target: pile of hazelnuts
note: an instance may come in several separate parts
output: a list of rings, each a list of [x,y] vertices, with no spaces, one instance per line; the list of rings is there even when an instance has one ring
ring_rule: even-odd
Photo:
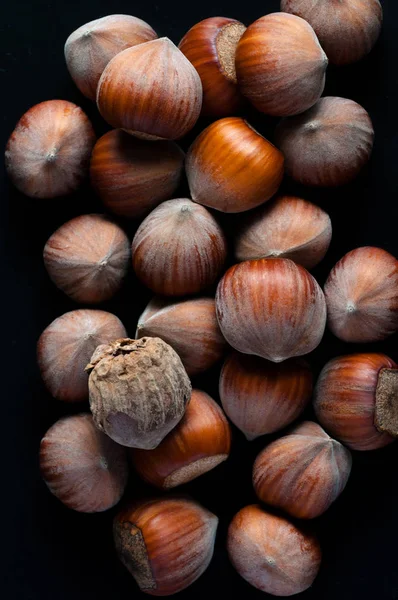
[[[281,0],[281,12],[264,16],[247,27],[231,18],[208,18],[191,28],[177,47],[137,17],[111,15],[81,26],[66,40],[65,57],[71,76],[82,93],[96,102],[103,119],[114,128],[97,140],[90,121],[78,106],[59,99],[35,105],[19,120],[6,148],[6,170],[16,187],[31,198],[53,198],[75,191],[87,176],[108,214],[83,214],[62,225],[46,242],[43,261],[53,283],[76,302],[92,306],[109,299],[120,289],[131,262],[138,278],[156,294],[140,317],[134,339],[130,339],[119,317],[103,310],[82,308],[61,315],[44,330],[38,343],[38,362],[44,382],[54,399],[72,403],[89,399],[91,412],[59,419],[45,434],[40,449],[41,472],[51,492],[67,506],[81,512],[103,511],[119,503],[126,486],[130,464],[147,483],[167,491],[198,477],[228,459],[231,445],[231,421],[250,440],[281,430],[297,420],[312,398],[313,376],[303,357],[320,345],[326,324],[341,341],[360,343],[381,341],[398,331],[398,261],[386,251],[368,246],[352,250],[334,266],[323,290],[309,271],[323,259],[331,242],[332,226],[328,213],[303,198],[276,195],[284,174],[307,186],[340,186],[354,180],[371,156],[374,132],[367,110],[350,99],[322,96],[328,62],[338,65],[355,62],[370,52],[380,33],[383,12],[378,0],[343,0],[337,3],[308,0]],[[351,472],[351,450],[372,450],[390,444],[398,434],[398,366],[384,354],[364,353],[337,357],[324,366],[313,393],[317,422],[300,422],[282,437],[266,445],[253,464],[253,485],[261,504],[242,508],[229,525],[227,545],[230,559],[239,574],[256,588],[282,597],[308,589],[318,572],[322,556],[317,539],[299,523],[323,514],[343,491]],[[167,596],[186,588],[204,572],[212,558],[218,518],[192,499],[167,494],[149,499],[128,501],[113,522],[116,551],[144,592]],[[218,363],[227,354],[218,383],[222,407],[203,391],[192,389],[190,380]],[[242,117],[250,105],[264,114],[282,118],[275,131],[275,147]],[[230,250],[236,264],[224,272],[229,248],[216,212],[241,213]],[[186,155],[174,140],[184,137],[202,114],[214,121],[198,135]],[[127,218],[142,220],[131,244],[121,224]],[[185,172],[191,197],[172,199]],[[215,298],[205,294],[218,283]]]

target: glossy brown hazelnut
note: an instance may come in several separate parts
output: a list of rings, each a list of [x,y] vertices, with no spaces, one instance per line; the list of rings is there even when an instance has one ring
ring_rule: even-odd
[[[129,48],[118,54],[108,63],[99,81],[97,91],[97,105],[102,116],[112,127],[125,129],[130,133],[146,139],[179,139],[190,131],[195,124],[200,114],[202,102],[202,87],[199,74],[178,48],[167,38],[162,38]]]
[[[238,84],[241,91],[258,111],[274,116],[288,116],[298,114],[308,109],[318,101],[323,92],[325,84],[325,74],[328,63],[327,58],[312,27],[301,18],[285,13],[273,13],[260,18],[249,26],[239,41],[236,52],[236,69]]]
[[[248,214],[239,227],[235,240],[235,257],[240,261],[272,257],[288,258],[308,269],[315,267],[324,257],[330,245],[332,234],[332,226],[330,216],[319,207],[303,199],[291,196],[281,196]]]
[[[278,431],[293,422],[301,413],[310,401],[312,395],[313,379],[311,370],[306,362],[302,359],[293,359],[277,364],[267,361],[262,358],[233,352],[226,360],[221,371],[219,386],[219,394],[224,411],[231,420],[244,434],[248,440],[252,440],[260,436]]]
[[[235,62],[236,47],[246,28],[242,23],[233,19],[222,17],[212,17],[203,20],[192,27],[181,40],[179,48],[197,70],[202,82],[203,94],[202,115],[217,118],[234,115],[242,109],[244,102],[237,85]]]
[[[214,298],[196,298],[188,300],[178,301],[155,297],[150,302],[140,317],[137,325],[136,338],[147,337],[160,337],[174,349],[180,357],[189,376],[196,375],[209,369],[221,359],[226,349],[226,343],[220,331],[216,315]]]
[[[145,215],[163,201],[171,198],[179,185],[183,174],[184,153],[175,142],[167,141],[152,142],[138,139],[118,129],[107,133],[97,141],[92,154],[90,166],[90,176],[92,186],[101,199],[107,209],[116,214],[131,218],[136,218]]]
[[[326,323],[326,305],[323,293],[315,279],[302,267],[287,259],[272,258],[247,261],[234,266],[229,269],[219,283],[216,295],[216,311],[221,331],[229,344],[238,351],[247,354],[253,354],[278,363],[290,358],[307,354],[316,348],[322,339]]]
[[[102,512],[112,507],[119,502],[123,494],[128,478],[128,465],[125,449],[115,443],[96,428],[91,415],[87,414],[80,414],[63,418],[56,422],[47,432],[41,441],[40,448],[40,466],[41,474],[50,491],[66,506],[80,512]]]
[[[319,571],[321,560],[321,549],[315,536],[301,529],[288,520],[280,516],[267,512],[257,505],[252,505],[244,508],[237,513],[230,524],[228,532],[227,545],[229,557],[235,569],[250,584],[261,591],[277,596],[290,596],[303,592],[311,586]]]
[[[86,97],[95,101],[98,82],[106,66],[112,58],[125,49],[157,38],[156,32],[144,21],[133,16],[120,14],[115,14],[96,19],[78,28],[67,39],[64,50],[67,67],[72,78],[79,89]]]
[[[158,338],[145,338],[134,340],[126,338],[117,340],[107,345],[101,345],[96,349],[86,370],[89,374],[89,393],[90,407],[97,427],[118,443],[124,446],[146,449],[156,448],[167,434],[176,426],[183,416],[191,395],[192,388],[188,377],[179,357],[170,346]]]
[[[316,423],[307,421],[295,427],[285,436],[269,444],[257,457],[253,469],[253,485],[258,498],[265,503],[283,510],[293,517],[305,519],[315,518],[324,513],[344,490],[351,472],[352,460],[349,450],[332,438]]]
[[[82,303],[97,303],[110,299],[120,288],[127,273],[130,259],[130,242],[124,231],[116,224],[103,215],[91,214],[77,217],[67,222],[54,232],[45,245],[43,256],[46,269],[53,283],[75,301]]]
[[[70,102],[62,100],[51,100],[33,106],[19,120],[7,143],[5,155],[6,170],[12,182],[19,191],[33,198],[47,199],[69,194],[78,189],[87,175],[91,151],[95,143],[95,133],[88,118],[81,108]]]
[[[382,341],[398,330],[398,260],[387,252],[379,248],[371,247],[362,247],[347,253],[333,268],[325,284],[325,295],[328,311],[328,324],[332,332],[343,341],[361,343]]]
[[[84,370],[93,353],[97,346],[126,336],[126,331],[120,320],[111,313],[99,310],[79,309],[64,314],[53,321],[42,333],[38,342],[37,351],[37,357],[41,375],[48,390],[54,398],[68,402],[76,402],[88,400],[88,377]]]
[[[249,210],[269,200],[277,191],[283,178],[284,164],[283,155],[267,140],[250,126],[243,118],[231,117],[218,120],[205,129],[196,139],[188,151],[186,159],[186,171],[192,199],[206,206],[228,213],[235,213]]]
[[[224,233],[214,217],[207,209],[191,200],[183,198],[166,201],[152,211],[141,224],[133,240],[132,247],[133,268],[138,277],[145,285],[158,294],[168,296],[180,296],[198,293],[215,282],[223,267],[227,254],[227,246]]]
[[[313,27],[331,63],[341,65],[357,62],[371,51],[379,36],[381,29],[383,17],[383,11],[379,0],[341,0],[333,2],[329,0],[281,0],[281,11],[294,14],[303,18]]]
[[[202,575],[210,563],[213,553],[218,520],[215,515],[192,500],[170,496],[163,498],[140,501],[121,511],[115,519],[113,528],[116,550],[120,559],[134,578],[142,591],[155,596],[168,596],[185,589]]]
[[[357,177],[370,158],[374,139],[374,131],[371,119],[365,109],[354,101],[336,97],[324,97],[318,103],[305,113],[281,121],[276,130],[276,143],[285,156],[286,173],[299,183],[310,186],[339,186],[350,182]]]
[[[134,468],[143,479],[151,484],[163,489],[170,489],[188,482],[213,469],[228,458],[231,445],[231,433],[229,424],[223,412],[217,403],[203,391],[193,390],[191,397],[184,416],[177,426],[171,431],[155,449],[151,450],[131,449],[130,454]]]
[[[398,368],[394,361],[382,354],[368,353],[342,356],[329,361],[322,370],[315,389],[314,408],[318,420],[329,433],[353,450],[373,450],[391,444],[398,435]]]

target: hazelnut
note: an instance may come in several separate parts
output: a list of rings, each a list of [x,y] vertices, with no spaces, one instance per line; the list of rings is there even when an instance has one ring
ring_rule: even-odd
[[[202,115],[217,118],[234,115],[242,109],[244,102],[237,86],[235,63],[236,48],[239,41],[246,28],[242,23],[233,19],[222,17],[212,17],[201,21],[192,27],[181,40],[179,48],[196,69],[202,82],[203,94]]]
[[[332,234],[332,225],[329,215],[319,207],[303,199],[291,196],[281,196],[247,215],[241,224],[235,240],[235,253],[237,260],[241,261],[272,257],[288,258],[308,269],[315,267],[324,257],[330,245]]]
[[[315,388],[314,407],[317,418],[328,432],[353,450],[373,450],[391,444],[398,435],[398,368],[394,361],[382,354],[368,353],[342,356],[329,361],[322,370]]]
[[[189,376],[196,375],[209,369],[222,358],[226,348],[226,343],[219,328],[215,308],[215,301],[211,298],[197,298],[181,301],[169,300],[155,297],[150,302],[139,319],[135,338],[148,337],[159,337],[174,349],[180,357]]]
[[[116,14],[103,17],[92,21],[80,27],[69,36],[65,45],[65,56],[67,67],[72,78],[79,89],[87,98],[95,101],[97,85],[103,71],[110,60],[117,54],[125,49],[157,38],[155,31],[144,21],[133,16]]]
[[[128,466],[125,449],[115,443],[96,428],[91,415],[87,414],[80,414],[63,418],[56,422],[47,432],[41,441],[40,450],[40,467],[42,476],[50,491],[66,506],[80,512],[99,512],[107,510],[117,504],[122,496],[128,479]]]
[[[351,100],[334,97],[325,97],[305,113],[281,121],[276,130],[276,142],[286,159],[286,173],[296,181],[302,184],[310,186],[338,186],[349,183],[357,177],[370,158],[373,146],[374,134],[372,122],[368,114],[363,107]]]
[[[125,129],[129,133],[149,139],[179,139],[190,131],[195,124],[200,114],[202,102],[202,87],[199,74],[178,48],[167,38],[160,38],[129,48],[118,54],[109,62],[102,74],[97,89],[97,102],[100,113],[112,127]]]
[[[45,246],[43,256],[46,269],[51,279],[55,285],[75,301],[83,303],[97,303],[110,299],[119,289],[127,272],[130,258],[130,243],[128,237],[120,227],[103,215],[92,214],[77,217],[64,224],[50,237]]]
[[[51,100],[33,106],[20,119],[10,137],[6,146],[5,161],[8,174],[16,188],[21,192],[33,198],[47,199],[72,193],[81,185],[87,174],[90,156],[95,140],[95,133],[88,118],[81,108],[70,102],[62,100]]]
[[[115,519],[113,531],[117,554],[136,581],[142,591],[151,595],[160,596],[172,595],[188,587],[202,575],[210,563],[213,553],[218,520],[216,516],[192,500],[171,496],[167,497],[137,502],[119,513]]]
[[[135,449],[131,450],[131,457],[133,465],[140,476],[148,482],[160,488],[169,489],[188,482],[213,469],[228,458],[231,444],[231,433],[229,424],[223,412],[217,403],[203,391],[193,390],[192,395],[184,416],[177,426],[171,431],[154,450],[143,450]]]
[[[293,422],[301,413],[310,401],[312,394],[313,379],[311,370],[306,362],[301,359],[293,359],[277,364],[265,360],[259,357],[244,355],[234,351],[226,360],[221,372],[219,386],[219,394],[224,411],[231,420],[244,434],[248,440],[253,440],[260,436],[276,432]]]
[[[328,311],[328,324],[333,333],[343,341],[360,343],[382,341],[398,330],[398,261],[389,253],[379,248],[369,247],[363,247],[354,250],[345,255],[333,268],[325,284],[325,295]]]
[[[157,338],[143,338],[139,340],[121,339],[107,345],[100,345],[94,353],[89,364],[86,368],[89,374],[89,392],[90,406],[96,426],[115,441],[124,446],[148,449],[156,448],[162,440],[177,424],[182,418],[191,395],[191,384],[179,357],[169,345]]]
[[[141,217],[157,206],[162,201],[170,199],[178,187],[182,178],[184,158],[184,153],[175,142],[167,141],[152,142],[138,139],[131,136],[119,129],[110,131],[100,138],[94,148],[91,159],[90,170],[91,184],[107,209],[116,214],[132,218]]]
[[[342,0],[332,3],[328,0],[281,0],[281,10],[301,17],[308,21],[314,29],[331,63],[339,65],[353,63],[359,60],[369,53],[378,39],[381,29],[383,17],[383,12],[379,0]]]
[[[191,196],[196,202],[223,212],[232,213],[247,211],[267,201],[277,192],[283,177],[284,158],[282,154],[267,140],[255,130],[242,118],[231,117],[218,120],[205,129],[196,139],[188,151],[186,159],[186,170]]]
[[[88,400],[88,377],[84,370],[94,351],[98,345],[108,343],[116,338],[126,337],[126,331],[120,320],[114,315],[108,312],[97,310],[80,309],[66,313],[53,321],[44,331],[41,335],[37,347],[37,357],[41,375],[48,390],[54,398],[68,402],[76,402]]]
[[[350,452],[341,444],[327,435],[318,424],[311,422],[304,422],[292,429],[289,434],[271,443],[258,455],[253,468],[253,486],[258,497],[263,503],[282,509],[293,517],[307,519],[314,518],[324,513],[344,490],[351,472],[352,460]]]
[[[319,571],[321,560],[321,551],[317,539],[311,534],[298,527],[283,517],[267,512],[257,505],[252,505],[244,508],[237,513],[229,526],[227,542],[228,554],[235,569],[249,584],[262,591],[277,596],[290,596],[303,592],[311,586]]]
[[[230,268],[219,283],[216,295],[216,311],[221,331],[229,344],[237,350],[245,354],[253,354],[275,362],[281,362],[289,358],[306,355],[318,346],[323,336],[326,322],[326,305],[323,293],[315,279],[302,267],[287,259],[272,258],[244,262]]]
[[[323,92],[325,84],[325,74],[328,63],[327,58],[312,27],[305,21],[299,17],[284,13],[273,13],[258,19],[248,27],[238,43],[236,54],[236,69],[238,84],[241,91],[260,112],[275,116],[288,116],[298,114],[313,106],[319,99]]]
[[[183,198],[166,201],[152,211],[141,224],[133,239],[132,248],[133,267],[138,277],[145,285],[158,294],[168,296],[178,296],[195,294],[210,286],[215,282],[223,267],[227,256],[227,244],[223,231],[211,213],[205,208],[188,199]]]

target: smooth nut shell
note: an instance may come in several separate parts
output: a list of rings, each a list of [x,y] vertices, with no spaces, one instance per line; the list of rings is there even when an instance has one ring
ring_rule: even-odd
[[[84,369],[98,345],[108,343],[118,338],[126,337],[126,331],[122,323],[115,315],[101,310],[79,309],[64,314],[53,321],[41,334],[37,347],[37,358],[42,378],[49,392],[54,398],[68,402],[80,402],[88,399],[88,376]]]
[[[239,574],[254,587],[264,592],[277,596],[290,596],[303,592],[311,586],[318,573],[321,561],[321,551],[317,539],[310,533],[304,531],[283,517],[267,512],[257,505],[252,505],[244,508],[237,513],[230,524],[228,532],[227,547],[230,560]]]
[[[227,246],[224,234],[213,215],[205,208],[185,198],[165,201],[150,213],[142,223],[137,231],[132,244],[132,256],[134,270],[141,281],[157,294],[168,296],[178,296],[195,294],[212,285],[220,273],[225,262],[227,254]]]
[[[337,2],[330,2],[330,0],[281,0],[281,10],[301,17],[308,21],[314,29],[331,63],[338,65],[354,63],[366,56],[372,49],[380,34],[383,17],[383,11],[379,0],[341,0]]]
[[[252,440],[262,435],[273,433],[292,423],[306,407],[312,396],[312,373],[307,363],[301,359],[293,359],[277,364],[265,360],[259,357],[244,355],[234,351],[226,360],[221,371],[219,386],[219,394],[224,411],[231,420],[244,434],[248,440]]]
[[[150,450],[143,450],[133,449],[130,454],[134,468],[143,479],[160,488],[169,489],[188,482],[213,469],[228,458],[231,445],[231,433],[229,424],[223,412],[217,403],[203,391],[193,390],[191,397],[184,416],[177,426],[167,435],[157,448]]]
[[[360,343],[381,341],[398,331],[398,261],[389,253],[379,248],[369,247],[363,247],[354,250],[345,255],[333,268],[325,284],[325,295],[328,311],[328,324],[333,333],[343,341]]]
[[[155,596],[168,596],[185,589],[200,577],[209,565],[213,554],[215,537],[218,523],[217,517],[194,501],[182,497],[168,497],[138,502],[120,512],[115,519],[113,528],[115,545],[118,556],[134,578],[142,591]]]
[[[310,186],[339,186],[349,183],[357,177],[370,158],[374,139],[374,129],[369,115],[364,108],[352,100],[336,97],[324,97],[318,103],[305,113],[281,121],[276,130],[276,144],[285,156],[286,173],[299,183]]]
[[[107,133],[98,140],[93,150],[90,166],[90,172],[91,184],[108,210],[118,215],[135,218],[145,215],[162,201],[170,199],[180,184],[183,172],[184,153],[175,142],[167,141],[151,142],[135,138],[118,129]]]
[[[108,62],[117,54],[125,49],[150,40],[157,38],[156,32],[144,21],[133,16],[120,14],[106,16],[92,21],[80,27],[69,36],[65,44],[65,59],[70,75],[81,92],[88,98],[95,101],[98,82]]]
[[[186,171],[192,199],[206,206],[228,213],[235,213],[249,210],[267,201],[277,192],[283,177],[284,157],[272,144],[252,128],[243,118],[231,117],[218,120],[205,129],[194,142],[187,153],[186,164]]]
[[[321,289],[314,278],[302,267],[287,259],[274,258],[249,261],[241,263],[230,268],[219,283],[216,295],[216,310],[221,331],[229,344],[238,351],[247,354],[254,354],[275,362],[281,362],[289,358],[306,355],[318,346],[323,336],[326,322],[326,303]]]
[[[128,237],[120,227],[103,215],[92,214],[77,217],[67,222],[54,232],[47,242],[43,251],[44,264],[49,275],[54,284],[76,302],[85,303],[97,303],[110,299],[120,288],[127,273],[130,256],[130,243]]]
[[[91,123],[81,108],[70,102],[62,100],[51,100],[33,106],[20,119],[10,137],[6,146],[5,161],[7,172],[15,187],[24,194],[33,198],[48,199],[72,193],[78,189],[87,175],[90,156],[96,138]]]
[[[311,26],[301,18],[285,13],[273,13],[260,18],[249,26],[239,42],[236,53],[236,70],[239,87],[241,91],[259,111],[274,116],[288,116],[298,114],[313,106],[319,99],[323,92],[325,84],[325,74],[328,61]]]
[[[117,504],[122,496],[128,479],[128,465],[125,449],[115,443],[96,428],[91,415],[87,414],[81,414],[63,418],[56,422],[47,432],[41,441],[40,448],[40,468],[42,476],[50,491],[62,502],[70,508],[80,512],[99,512],[107,510]]]
[[[323,514],[343,491],[347,483],[351,470],[352,460],[350,452],[338,442],[329,437],[318,424],[307,421],[295,427],[285,436],[269,444],[257,457],[253,469],[253,483],[256,494],[262,502],[281,509],[296,518],[311,519]]]
[[[146,449],[156,448],[162,440],[177,424],[183,416],[192,391],[191,384],[179,357],[170,346],[158,338],[143,338],[139,340],[120,339],[108,345],[100,345],[94,353],[86,369],[89,373],[89,393],[90,407],[97,427],[118,443],[125,446]]]
[[[181,40],[179,48],[196,69],[202,82],[203,92],[202,114],[216,118],[235,115],[242,109],[244,102],[237,85],[235,66],[235,55],[238,42],[246,27],[240,22],[233,19],[222,17],[213,17],[203,20],[192,27]]]
[[[279,197],[247,215],[240,227],[235,238],[235,255],[237,260],[241,261],[272,257],[288,258],[308,269],[315,267],[324,257],[330,245],[332,234],[332,225],[329,215],[319,207],[303,199],[291,196],[279,196]]]
[[[190,131],[198,119],[202,103],[202,86],[198,73],[176,46],[167,38],[160,38],[125,50],[117,55],[109,62],[100,79],[97,90],[97,105],[102,116],[112,127],[125,129],[130,133],[143,134],[151,139],[161,138],[168,139],[179,139]]]
[[[147,337],[160,337],[174,349],[180,357],[189,376],[196,375],[207,370],[220,360],[226,350],[226,343],[220,331],[216,315],[214,298],[195,298],[191,300],[178,301],[155,297],[150,302],[140,317],[137,325],[136,338]]]

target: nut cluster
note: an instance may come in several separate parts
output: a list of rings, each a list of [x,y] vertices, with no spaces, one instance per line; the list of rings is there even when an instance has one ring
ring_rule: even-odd
[[[134,492],[114,519],[113,533],[116,552],[143,592],[166,596],[185,589],[204,573],[212,558],[219,518],[189,497],[161,493],[201,478],[214,469],[226,475],[225,461],[233,462],[233,434],[244,443],[292,427],[265,445],[252,464],[253,488],[261,504],[243,507],[230,521],[226,547],[234,569],[254,587],[279,597],[300,593],[312,585],[320,568],[321,552],[317,539],[302,522],[322,515],[340,497],[349,481],[353,461],[350,450],[373,450],[391,444],[398,435],[398,365],[382,352],[352,352],[328,361],[315,384],[308,356],[321,344],[326,326],[342,342],[362,344],[382,341],[398,331],[398,261],[387,250],[367,246],[350,250],[332,269],[323,289],[310,271],[325,258],[332,240],[332,222],[326,211],[306,199],[305,187],[296,195],[277,194],[285,175],[303,186],[335,188],[352,182],[364,169],[373,151],[374,131],[369,113],[350,98],[322,97],[329,62],[339,65],[358,61],[372,49],[381,30],[382,10],[378,0],[347,0],[337,3],[320,0],[281,0],[281,12],[266,15],[247,25],[227,17],[210,17],[191,27],[177,46],[139,18],[127,15],[109,15],[79,27],[65,42],[65,59],[72,79],[112,129],[97,140],[89,119],[78,106],[62,99],[43,102],[26,111],[9,137],[5,157],[8,175],[18,190],[34,199],[56,198],[74,192],[88,179],[106,214],[79,215],[56,228],[44,247],[44,266],[66,303],[100,304],[126,292],[123,286],[131,265],[136,277],[132,291],[142,303],[134,340],[116,315],[104,310],[72,307],[46,327],[37,344],[38,366],[47,391],[54,399],[69,403],[89,400],[90,411],[60,419],[45,433],[40,446],[40,471],[50,491],[68,507],[81,512],[104,511],[118,503],[126,488],[130,467],[148,484],[159,490],[151,499]],[[254,111],[283,119],[275,126],[274,145],[246,119]],[[208,370],[218,379],[220,404],[203,390]],[[311,401],[312,391],[316,421],[297,421]],[[196,126],[198,134],[188,148],[183,138]],[[206,128],[200,117],[212,118]],[[150,301],[144,288],[156,294]]]

